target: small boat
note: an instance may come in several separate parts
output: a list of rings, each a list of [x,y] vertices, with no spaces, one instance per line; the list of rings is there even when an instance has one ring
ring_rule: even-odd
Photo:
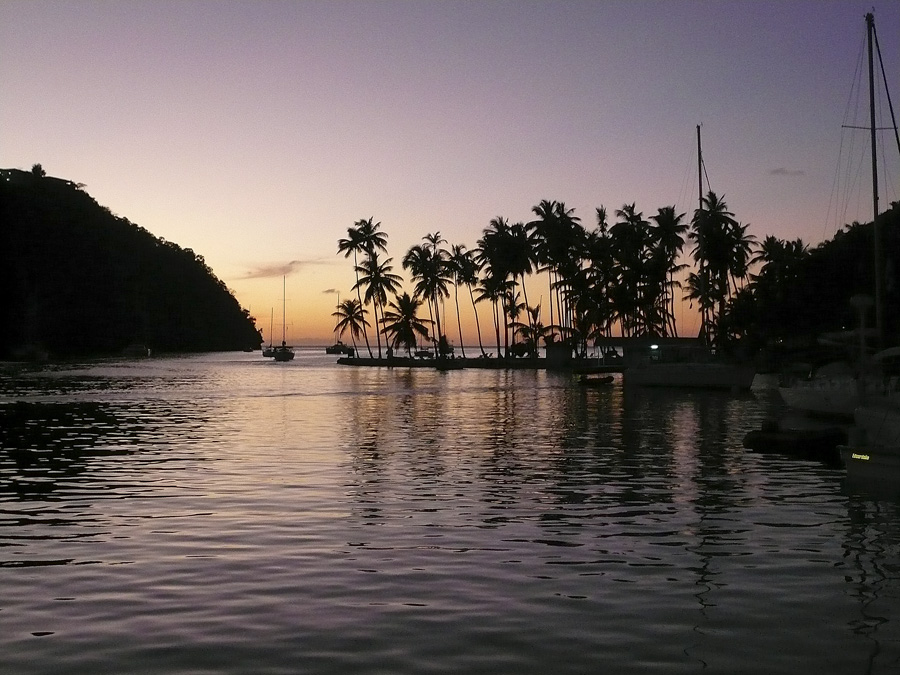
[[[274,348],[272,355],[276,362],[286,362],[292,360],[295,355],[292,347],[287,345],[285,340],[286,322],[285,310],[286,308],[286,291],[283,289],[283,339],[281,345]],[[286,282],[283,278],[283,287]]]
[[[889,491],[891,497],[900,497],[900,408],[892,410],[886,409],[881,410],[882,418],[878,419],[878,409],[864,406],[857,410],[856,425],[851,429],[848,442],[844,445],[839,446],[842,462],[846,470],[848,481]],[[876,425],[873,427],[863,427],[860,422]]]
[[[270,358],[274,357],[274,353],[275,349],[272,343],[273,328],[274,316],[274,309],[272,309],[270,317],[270,324],[269,339],[270,337],[269,345],[263,348],[262,353],[263,357]]]
[[[435,360],[435,368],[440,371],[457,370],[465,369],[465,359],[456,359],[444,357],[440,357]]]
[[[765,422],[761,429],[748,432],[743,439],[743,446],[756,452],[782,454],[807,459],[819,460],[831,465],[838,465],[840,461],[839,447],[847,443],[848,433],[846,428],[836,425],[816,424],[800,419],[792,423],[788,420]]]
[[[332,345],[325,348],[326,354],[341,354],[351,356],[355,353],[354,347],[345,344],[339,340]]]
[[[578,380],[579,385],[585,387],[602,388],[611,385],[614,381],[614,376],[608,375],[598,377],[594,377],[583,375]]]
[[[146,345],[138,343],[131,343],[123,351],[123,356],[130,358],[145,358],[151,356],[151,350]]]
[[[292,360],[295,355],[292,347],[286,345],[286,344],[283,340],[282,345],[276,346],[273,350],[273,357],[276,362],[283,362]]]

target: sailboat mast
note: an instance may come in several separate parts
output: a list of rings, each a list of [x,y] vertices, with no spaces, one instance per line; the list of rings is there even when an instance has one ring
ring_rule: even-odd
[[[286,344],[286,277],[283,277],[283,340],[282,344]]]
[[[881,345],[883,337],[883,293],[881,239],[880,230],[878,222],[878,172],[877,168],[874,69],[873,37],[874,33],[874,16],[871,12],[866,14],[867,34],[869,90],[871,158],[872,164],[873,223],[875,286],[875,324],[877,345]]]
[[[699,203],[698,208],[703,209],[703,165],[701,141],[700,124],[696,128],[697,132],[698,163],[698,187]]]

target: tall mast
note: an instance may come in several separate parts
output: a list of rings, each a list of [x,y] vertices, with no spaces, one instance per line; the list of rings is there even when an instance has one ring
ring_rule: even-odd
[[[878,179],[876,145],[875,95],[874,88],[874,59],[873,50],[874,16],[871,12],[866,15],[867,33],[869,90],[871,159],[872,165],[873,222],[875,289],[875,324],[877,345],[881,345],[883,337],[883,293],[881,241],[880,230],[878,223]]]
[[[701,141],[700,125],[698,124],[696,128],[697,132],[698,163],[698,187],[699,203],[698,208],[703,209],[703,165]]]

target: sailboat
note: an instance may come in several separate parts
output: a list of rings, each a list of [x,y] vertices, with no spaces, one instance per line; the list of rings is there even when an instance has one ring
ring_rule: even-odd
[[[884,365],[875,376],[866,370],[865,350],[861,349],[862,374],[860,378],[875,386],[860,387],[860,404],[854,409],[854,425],[847,445],[841,447],[841,455],[850,477],[864,477],[890,481],[895,485],[900,478],[900,348],[893,347],[879,353]],[[878,180],[876,146],[874,55],[876,51],[881,62],[873,14],[869,12],[866,16],[867,31],[872,177],[875,274],[875,298],[876,334],[879,340],[884,339],[884,325],[883,270],[878,211]],[[900,138],[888,92],[887,96],[893,131],[900,151]],[[863,326],[859,330],[864,335]]]
[[[334,330],[335,343],[332,345],[325,348],[326,354],[332,355],[337,354],[351,356],[355,353],[354,347],[344,344],[339,338],[337,329],[337,325]],[[337,307],[340,311],[340,294],[338,294],[338,300]]]
[[[756,373],[753,365],[724,362],[715,358],[706,344],[701,339],[669,338],[665,340],[648,339],[646,350],[628,350],[625,356],[626,365],[623,374],[623,382],[627,385],[635,385],[643,387],[671,387],[701,389],[717,389],[729,391],[746,391],[750,389]],[[699,208],[703,209],[703,166],[700,128],[698,124],[697,129],[697,139],[699,174]]]
[[[276,346],[273,351],[273,357],[276,362],[284,362],[292,360],[295,355],[292,347],[286,344],[286,278],[283,278],[283,337],[281,345]]]
[[[262,353],[263,357],[269,358],[274,357],[274,347],[272,341],[273,332],[274,316],[274,309],[272,309],[270,317],[270,321],[269,342],[268,346],[264,347]]]

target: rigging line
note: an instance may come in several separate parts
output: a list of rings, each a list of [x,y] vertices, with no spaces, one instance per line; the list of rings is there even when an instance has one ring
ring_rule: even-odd
[[[888,104],[895,137],[899,152],[900,150],[900,134],[898,131],[886,75],[875,26],[873,21],[872,30],[882,76],[886,96]]]
[[[859,183],[865,152],[857,149],[857,136],[851,132],[847,135],[841,132],[841,153],[836,171],[837,180],[835,190],[838,201],[835,205],[836,229],[841,229],[847,222],[847,214],[850,209],[851,196],[856,192],[859,201]],[[864,91],[863,78],[867,40],[867,31],[862,31],[859,49],[841,128],[870,130],[870,126],[854,125],[849,122],[859,119]],[[859,164],[855,165],[857,152],[859,155]],[[841,166],[845,160],[846,164],[842,171]]]
[[[692,142],[691,149],[684,172],[680,190],[677,196],[675,205],[682,204],[686,202],[693,203],[692,189],[693,190],[695,175],[693,168],[696,156],[696,143]],[[692,208],[691,213],[694,213]]]
[[[712,191],[710,180],[707,171],[705,161],[701,161],[701,167],[706,180],[707,189],[707,193]]]
[[[887,149],[889,145],[889,140],[885,138],[885,134],[877,134],[875,138],[877,146],[876,157],[879,164],[878,175],[880,179],[879,184],[879,191],[884,198],[888,208],[896,196],[896,192],[892,169]],[[888,90],[885,85],[884,92],[880,88],[877,92],[878,98],[878,119],[880,123],[886,116],[884,109],[886,99],[892,117],[893,113]],[[876,131],[885,131],[884,127],[876,127]],[[884,205],[880,209],[885,210]]]
[[[865,50],[866,40],[866,35],[864,31],[858,53],[856,64],[853,75],[843,118],[845,125],[851,118],[851,111],[853,111],[853,118],[857,118],[860,105],[860,98],[862,95],[862,76]]]
[[[843,133],[839,137],[840,142],[837,162],[835,166],[833,181],[825,217],[823,223],[823,229],[821,236],[823,240],[827,238],[826,229],[831,226],[832,207],[834,209],[835,221],[838,221],[837,211],[838,213],[837,195],[840,189],[840,175],[842,163],[844,140]],[[841,225],[835,225],[836,229]]]

